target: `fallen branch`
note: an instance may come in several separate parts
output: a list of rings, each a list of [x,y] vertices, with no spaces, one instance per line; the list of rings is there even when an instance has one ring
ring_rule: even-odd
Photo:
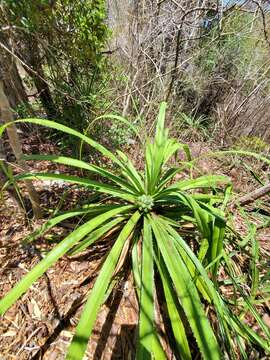
[[[262,197],[270,192],[270,183],[267,184],[255,190],[248,194],[241,197],[237,200],[237,203],[242,206],[242,205],[246,205]],[[235,201],[234,204],[235,206]]]

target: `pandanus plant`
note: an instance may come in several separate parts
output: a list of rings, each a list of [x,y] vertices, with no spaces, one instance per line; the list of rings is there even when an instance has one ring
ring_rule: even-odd
[[[157,120],[155,138],[147,141],[145,147],[145,172],[140,172],[123,152],[113,153],[89,137],[67,127],[48,120],[28,119],[22,121],[46,126],[77,137],[94,148],[114,164],[115,171],[72,158],[63,156],[41,155],[30,155],[25,159],[46,160],[79,168],[106,180],[102,182],[83,177],[44,173],[31,173],[18,175],[16,180],[29,179],[42,179],[59,180],[93,189],[97,193],[109,195],[111,199],[106,203],[91,203],[75,210],[59,214],[46,223],[27,240],[33,240],[50,228],[63,221],[74,217],[83,216],[86,220],[53,248],[0,302],[0,313],[4,314],[17,299],[62,256],[76,254],[108,236],[113,240],[94,285],[88,297],[67,354],[67,359],[82,359],[94,327],[99,309],[112,290],[120,271],[126,263],[131,266],[139,307],[139,318],[136,353],[136,359],[167,359],[159,336],[157,326],[157,306],[156,296],[163,296],[172,334],[173,352],[182,359],[191,359],[195,357],[194,351],[200,352],[204,360],[221,359],[227,353],[231,359],[237,358],[235,346],[247,340],[269,351],[269,341],[259,336],[234,314],[219,291],[218,273],[221,259],[225,254],[223,246],[226,223],[223,211],[217,207],[223,202],[224,192],[221,185],[228,182],[228,177],[215,175],[175,180],[176,176],[183,170],[190,159],[188,147],[168,137],[168,130],[164,128],[166,104],[162,102]],[[187,161],[174,162],[181,150],[187,155]],[[187,238],[183,234],[187,224],[192,225],[192,236]],[[268,335],[269,331],[260,323]]]

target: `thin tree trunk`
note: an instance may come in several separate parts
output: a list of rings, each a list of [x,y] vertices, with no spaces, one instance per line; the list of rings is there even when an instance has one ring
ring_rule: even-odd
[[[29,104],[27,94],[22,80],[18,70],[15,58],[8,52],[1,48],[0,53],[0,63],[1,69],[5,77],[3,78],[4,86],[5,93],[9,101],[9,103],[12,109],[15,109],[18,105],[23,104],[32,112],[31,106]],[[11,51],[12,51],[11,47],[6,37],[3,33],[0,33],[0,40],[3,45]]]
[[[21,79],[20,75],[19,75],[16,63],[14,59],[10,59],[11,57],[8,58],[13,61],[9,63],[9,68],[7,72],[5,72],[7,75],[3,81],[4,81],[4,83],[5,93],[9,101],[11,107],[14,109],[18,107],[18,105],[23,104],[30,109],[26,92]]]
[[[52,120],[58,118],[58,113],[52,97],[50,89],[48,83],[43,80],[45,77],[42,66],[42,61],[40,57],[39,48],[36,39],[28,38],[28,45],[27,64],[35,71],[33,72],[29,71],[29,68],[24,68],[27,72],[32,78],[39,95],[40,100],[48,118]]]
[[[16,206],[18,211],[22,213],[26,212],[24,210],[24,208],[22,202],[18,195],[16,191],[13,187],[8,187],[6,190]],[[5,173],[3,172],[1,166],[0,168],[0,186],[1,190],[2,188],[8,180]],[[0,139],[0,162],[4,164],[6,159],[4,151],[3,142],[1,138]]]
[[[22,158],[23,152],[22,154],[22,149],[16,127],[14,124],[7,127],[7,132],[9,139],[10,144],[19,165],[24,171],[27,170],[27,167],[24,160]],[[1,116],[4,123],[7,123],[13,120],[13,115],[6,95],[4,90],[3,80],[0,73],[0,102]],[[32,206],[34,215],[37,219],[42,217],[42,213],[39,202],[39,198],[37,193],[31,181],[26,179],[25,183],[29,196]]]

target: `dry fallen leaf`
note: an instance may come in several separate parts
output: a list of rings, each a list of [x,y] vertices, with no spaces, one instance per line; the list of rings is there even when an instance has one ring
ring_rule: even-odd
[[[31,299],[31,303],[33,306],[32,311],[33,311],[32,315],[34,315],[33,317],[39,320],[43,319],[42,318],[42,312],[41,312],[39,307],[37,303],[34,298]]]

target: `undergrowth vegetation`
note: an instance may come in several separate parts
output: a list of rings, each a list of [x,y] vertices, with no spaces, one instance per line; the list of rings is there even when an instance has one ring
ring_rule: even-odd
[[[227,207],[231,197],[230,179],[222,175],[209,175],[193,178],[191,168],[193,163],[188,146],[170,138],[164,124],[166,104],[162,102],[158,115],[154,139],[148,139],[143,149],[145,162],[144,171],[139,171],[126,154],[119,150],[115,154],[92,139],[68,127],[48,120],[26,119],[22,122],[46,126],[77,138],[91,147],[108,159],[108,169],[73,158],[57,155],[25,155],[25,160],[45,160],[78,168],[85,172],[85,177],[48,173],[26,173],[15,176],[12,181],[31,179],[63,181],[91,189],[100,194],[99,200],[67,212],[57,214],[26,239],[25,243],[33,241],[46,231],[65,220],[80,217],[84,222],[61,241],[30,271],[18,283],[0,302],[0,313],[4,314],[62,255],[72,256],[82,252],[94,243],[110,238],[112,242],[94,285],[88,297],[67,355],[67,359],[82,359],[94,327],[98,312],[125,272],[132,271],[139,307],[139,319],[136,355],[137,359],[167,359],[159,333],[158,313],[163,312],[156,298],[164,300],[166,313],[170,321],[164,325],[172,335],[171,344],[174,353],[182,359],[195,359],[200,352],[203,359],[248,359],[247,354],[255,348],[259,354],[270,354],[270,331],[256,307],[258,289],[266,288],[259,281],[257,265],[259,258],[259,247],[252,227],[248,239],[236,242],[235,234],[227,220]],[[242,287],[238,264],[240,256],[246,256],[250,251],[251,287]],[[259,330],[255,332],[245,317],[246,313],[252,318]],[[178,161],[180,151],[184,153],[186,159]],[[224,291],[225,286],[230,286],[230,292]],[[93,175],[104,180],[93,180]],[[267,283],[267,274],[263,279]],[[2,126],[2,133],[7,126]]]
[[[32,107],[39,99],[42,104],[38,104],[39,113],[42,107],[42,115],[50,119],[56,119],[60,122],[81,131],[87,126],[92,115],[104,105],[104,95],[107,91],[107,86],[109,75],[106,56],[104,56],[103,51],[110,36],[110,30],[105,22],[106,16],[106,4],[104,0],[86,1],[80,0],[76,2],[68,0],[61,1],[35,0],[30,2],[26,0],[19,1],[5,0],[1,2],[0,15],[0,27],[8,26],[9,32],[1,30],[1,40],[6,45],[13,44],[19,54],[20,64],[25,65],[24,83],[26,83],[26,89],[36,89],[37,94],[29,105],[26,100],[22,105],[21,100],[17,105],[22,106],[27,104],[28,116],[34,113]],[[13,60],[1,54],[1,66],[5,68],[4,64],[6,60],[8,66]],[[25,98],[20,94],[19,98]]]

